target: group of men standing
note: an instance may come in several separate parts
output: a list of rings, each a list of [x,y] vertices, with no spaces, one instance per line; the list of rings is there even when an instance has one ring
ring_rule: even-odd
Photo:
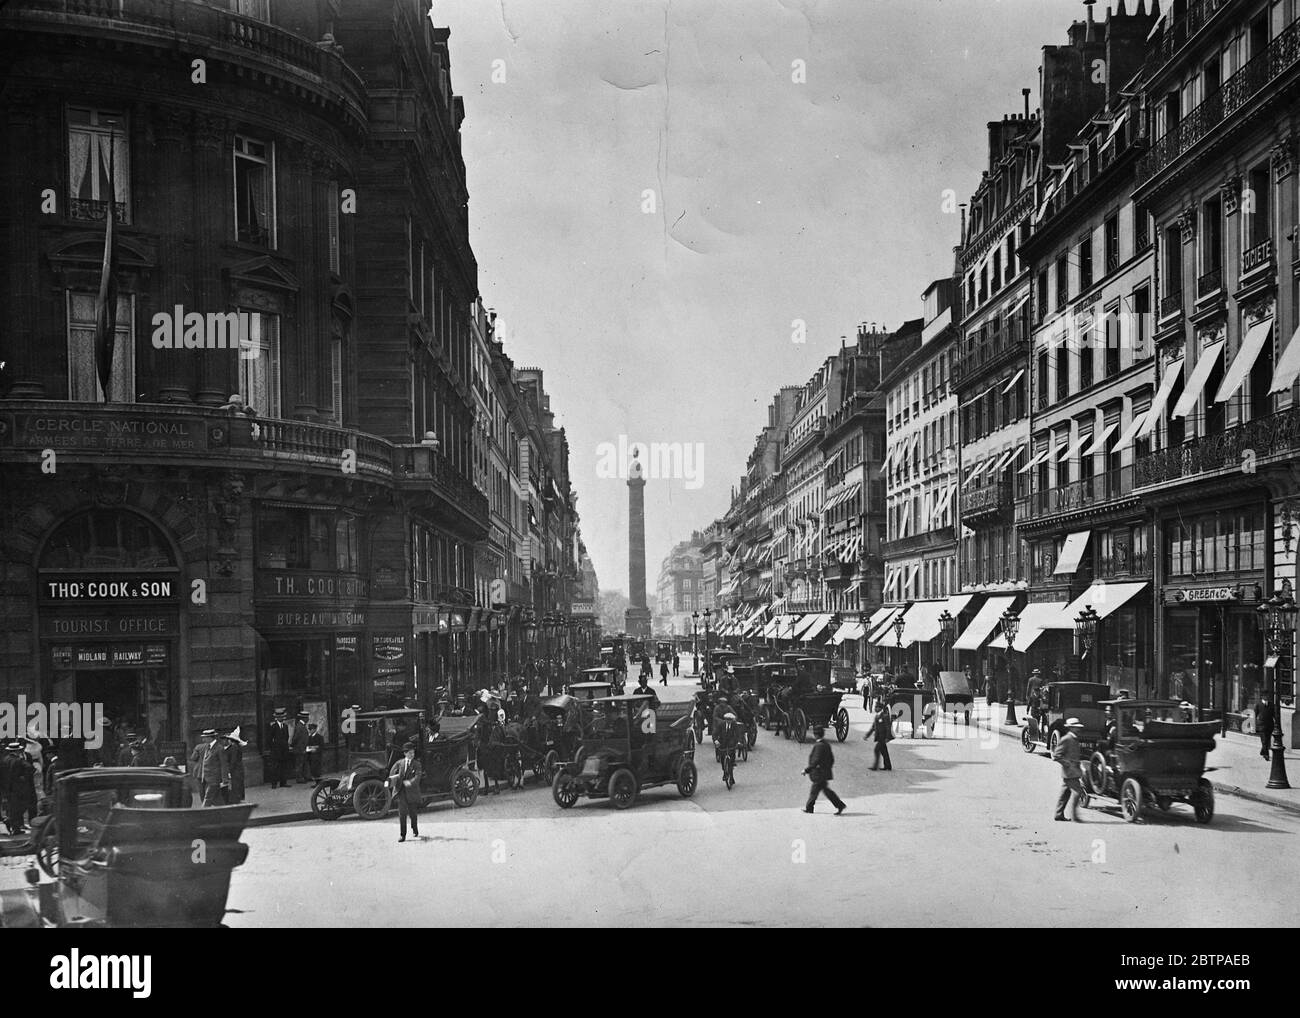
[[[322,775],[322,754],[325,741],[316,724],[309,722],[309,714],[300,711],[292,722],[286,708],[276,708],[266,737],[266,769],[268,781],[272,788],[288,787],[291,778],[301,783],[312,783]]]
[[[203,731],[199,742],[190,756],[191,774],[198,784],[202,805],[209,806],[239,803],[244,799],[244,778],[243,749],[248,743],[240,737],[239,727],[224,735],[211,727]],[[174,766],[174,758],[169,758],[165,765],[170,761]]]

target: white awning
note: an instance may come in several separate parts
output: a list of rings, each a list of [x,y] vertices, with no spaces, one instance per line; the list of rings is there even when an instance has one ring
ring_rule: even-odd
[[[959,615],[968,605],[975,595],[973,594],[960,594],[947,597],[943,610],[947,611],[956,619]]]
[[[1030,297],[1030,293],[1027,292],[1011,309],[1006,312],[1007,317],[1015,315],[1028,301]]]
[[[1002,615],[1016,600],[1015,596],[996,596],[988,598],[972,621],[954,642],[953,647],[960,650],[979,650],[998,625]]]
[[[873,629],[869,630],[868,642],[876,646],[882,646],[887,639],[891,641],[895,639],[893,631],[893,624],[896,619],[905,609],[901,607],[893,607],[888,610],[890,614],[878,625]]]
[[[1048,458],[1054,450],[1053,445],[1049,445],[1044,450],[1030,459],[1017,473],[1024,474]]]
[[[1132,598],[1148,586],[1148,581],[1124,583],[1108,583],[1101,581],[1092,584],[1086,591],[1067,606],[1060,615],[1047,620],[1044,628],[1073,630],[1076,617],[1086,605],[1091,605],[1100,619],[1104,619],[1120,608]]]
[[[1062,457],[1062,460],[1069,460],[1077,458],[1083,447],[1093,440],[1093,432],[1089,430],[1076,439],[1068,448]]]
[[[967,477],[968,480],[974,477],[993,457],[991,456],[987,456],[977,459],[974,465],[968,468]]]
[[[1053,571],[1053,575],[1073,575],[1078,569],[1089,540],[1091,530],[1071,533],[1067,536],[1060,556]]]
[[[1145,420],[1138,433],[1138,437],[1145,438],[1154,430],[1167,403],[1172,390],[1178,379],[1185,363],[1182,357],[1167,365]]]
[[[1298,327],[1286,348],[1282,351],[1274,370],[1272,384],[1269,390],[1270,395],[1289,389],[1300,374],[1300,327]]]
[[[881,607],[874,612],[867,622],[865,633],[870,634],[880,625],[895,614],[898,609],[889,607]]]
[[[949,484],[942,488],[934,499],[929,517],[930,522],[933,527],[935,519],[941,515],[945,506],[945,500],[953,485]]]
[[[1176,418],[1185,417],[1194,410],[1211,373],[1216,365],[1225,345],[1225,341],[1220,340],[1210,344],[1204,349],[1189,376],[1181,397],[1171,413],[1171,417]]]
[[[1263,346],[1272,333],[1273,317],[1268,317],[1251,326],[1214,397],[1214,403],[1223,402],[1235,395],[1254,365]]]
[[[1119,426],[1117,421],[1107,425],[1099,432],[1089,448],[1085,451],[1084,455],[1091,455],[1105,451],[1105,443],[1110,434]]]
[[[914,582],[919,572],[920,568],[919,564],[912,564],[909,569],[906,582],[903,593],[908,597],[908,592],[912,590]]]
[[[1010,392],[1011,390],[1025,373],[1025,369],[1021,368],[1017,372],[1009,381],[1003,389],[1002,392],[1004,395]]]
[[[900,643],[895,635],[895,646],[905,649],[916,643],[929,641],[938,635],[941,629],[939,617],[946,607],[947,600],[937,600],[915,601],[904,615],[905,626]]]
[[[1108,135],[1103,144],[1108,144],[1118,132],[1127,119],[1128,113],[1127,109],[1112,121]]]
[[[856,622],[851,621],[843,624],[836,632],[829,642],[833,645],[838,645],[848,640],[856,640],[861,638],[863,634],[862,627]]]
[[[1000,473],[1004,465],[1010,458],[1013,454],[1015,450],[1013,449],[991,457],[987,467],[981,472],[988,476],[995,476]]]
[[[1129,425],[1117,440],[1111,452],[1118,452],[1130,445],[1149,415],[1149,409],[1135,415]]]
[[[1014,649],[1019,652],[1027,651],[1043,632],[1048,621],[1060,615],[1067,603],[1063,601],[1029,602],[1019,611],[1019,625],[1016,636]],[[1001,633],[988,642],[988,647],[1007,650],[1006,637]]]
[[[819,635],[825,628],[828,624],[831,618],[831,614],[818,614],[813,618],[813,622],[804,628],[802,632],[798,635],[797,639],[804,642],[810,641]]]
[[[759,634],[761,638],[768,639],[774,638],[779,619],[773,617],[764,627]]]

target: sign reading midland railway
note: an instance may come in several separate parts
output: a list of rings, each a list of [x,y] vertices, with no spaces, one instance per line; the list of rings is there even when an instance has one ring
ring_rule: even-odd
[[[143,414],[79,411],[73,412],[18,412],[0,421],[0,443],[22,448],[112,451],[190,452],[208,450],[207,421],[199,417],[189,417],[172,413],[156,417]]]

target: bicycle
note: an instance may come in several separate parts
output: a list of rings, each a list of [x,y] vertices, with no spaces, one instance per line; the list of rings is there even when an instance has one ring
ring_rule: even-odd
[[[736,762],[737,750],[736,725],[733,721],[723,724],[718,724],[714,733],[715,749],[715,760],[721,764],[723,781],[729,791],[735,785],[734,773]],[[738,740],[743,744],[745,740]]]

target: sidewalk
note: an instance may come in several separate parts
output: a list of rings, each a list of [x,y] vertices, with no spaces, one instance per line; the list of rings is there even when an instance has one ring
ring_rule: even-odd
[[[1259,756],[1259,741],[1257,737],[1230,732],[1215,738],[1216,747],[1206,758],[1207,775],[1217,794],[1234,796],[1270,805],[1300,814],[1300,787],[1285,789],[1265,789],[1270,771],[1270,764]],[[1006,705],[995,703],[993,717],[997,720],[991,725],[988,705],[977,699],[971,721],[985,729],[993,727],[1004,735],[1019,739],[1025,716],[1025,706],[1016,705],[1016,717],[1021,723],[1013,726],[1005,724]],[[1289,749],[1284,752],[1289,781],[1300,786],[1300,753]]]

